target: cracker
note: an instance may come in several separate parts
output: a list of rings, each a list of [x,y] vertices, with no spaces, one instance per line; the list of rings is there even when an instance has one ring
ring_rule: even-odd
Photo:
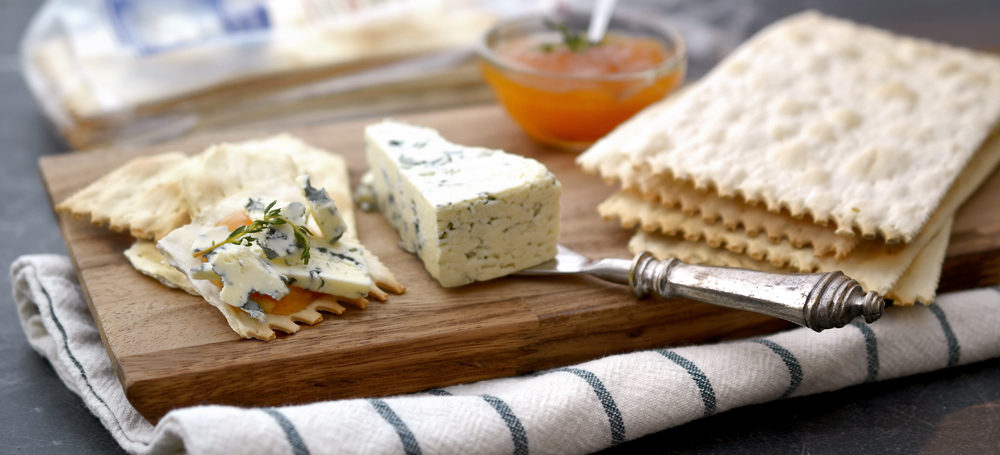
[[[629,191],[618,191],[598,206],[598,211],[604,219],[620,218],[623,227],[628,228],[641,225],[644,230],[651,231],[655,230],[670,235],[679,235],[690,240],[702,239],[711,246],[724,246],[736,252],[742,252],[749,246],[753,250],[759,250],[767,246],[759,239],[765,239],[772,243],[779,243],[786,238],[793,248],[812,247],[812,253],[817,256],[832,255],[837,258],[843,258],[855,248],[859,241],[856,237],[846,237],[837,235],[831,230],[815,224],[760,210],[754,212],[752,207],[744,207],[747,215],[741,216],[737,213],[726,215],[741,221],[732,224],[724,222],[719,225],[710,215],[694,216],[682,208],[665,206]],[[738,207],[729,207],[735,212]],[[716,203],[722,199],[715,198]]]
[[[89,218],[94,225],[105,225],[117,232],[126,232],[136,238],[153,240],[161,238],[176,227],[186,224],[191,217],[178,183],[185,170],[188,157],[179,151],[134,159],[73,194],[55,207],[57,212],[68,213],[80,218]]]
[[[285,181],[294,182],[299,172],[291,156],[303,142],[286,135],[279,135],[262,139],[233,143],[223,143],[211,146],[191,160],[181,182],[182,193],[190,212],[197,214],[225,199],[230,195],[252,189],[267,188],[272,186],[272,182]]]
[[[340,156],[312,146],[291,135],[281,134],[261,139],[214,145],[194,157],[175,152],[136,158],[87,186],[56,206],[57,211],[69,213],[79,217],[90,217],[94,224],[108,224],[111,229],[121,232],[128,232],[137,239],[160,240],[171,231],[188,223],[199,213],[234,194],[243,193],[265,192],[279,199],[304,202],[300,189],[294,183],[297,175],[309,174],[315,186],[325,188],[336,203],[349,228],[344,241],[358,243],[346,162]],[[405,288],[376,256],[361,245],[374,285],[371,292],[376,299],[384,301],[387,297],[377,286],[394,293],[403,293]],[[136,265],[136,269],[158,279],[166,276],[153,264]],[[144,251],[155,262],[163,259],[153,252]]]
[[[187,202],[193,211],[198,212],[235,193],[276,184],[267,182],[292,181],[300,174],[309,174],[314,187],[326,189],[338,208],[348,227],[344,240],[359,244],[351,198],[347,165],[342,157],[310,145],[296,137],[286,134],[280,134],[263,139],[212,146],[199,156],[195,168],[186,174],[183,184]],[[370,275],[377,286],[397,294],[404,292],[405,288],[379,258],[363,247],[363,254],[368,266]],[[377,298],[382,294],[373,287]],[[300,200],[288,198],[284,200]]]
[[[789,239],[793,245],[817,245],[810,240],[828,242],[836,255],[846,255],[855,247],[858,241],[852,232],[835,233],[829,225],[818,224],[802,217],[795,218],[786,213],[777,213],[769,211],[762,207],[748,204],[736,198],[720,197],[713,192],[696,188],[690,183],[654,174],[644,164],[636,167],[622,179],[623,187],[641,194],[645,198],[656,201],[663,205],[671,207],[679,207],[685,214],[692,215],[698,214],[707,222],[720,222],[727,228],[732,230],[742,228],[752,235],[763,232],[773,241],[783,238]],[[828,230],[840,237],[819,233]]]
[[[141,273],[155,279],[165,286],[182,290],[193,295],[199,295],[197,291],[191,284],[186,275],[170,265],[156,247],[154,242],[140,239],[135,241],[129,248],[125,250],[124,254],[134,268]]]
[[[628,245],[629,251],[636,255],[646,250],[659,259],[674,258],[689,264],[745,268],[774,273],[782,273],[797,272],[788,268],[776,266],[766,261],[755,259],[749,256],[723,248],[711,246],[704,242],[686,240],[679,237],[643,231],[637,231],[630,239]]]
[[[818,223],[833,222],[840,233],[855,231],[866,237],[881,236],[888,242],[911,242],[917,237],[950,186],[1000,118],[1000,58],[912,38],[908,38],[809,12],[792,16],[769,27],[744,44],[694,87],[661,108],[649,108],[597,143],[579,158],[580,164],[593,169],[625,155],[627,162],[648,164],[653,172],[692,182],[696,188],[710,188],[723,197],[738,196],[752,203],[762,202],[769,211],[787,210],[793,216],[808,216]]]
[[[751,258],[725,249],[712,247],[703,242],[694,242],[658,234],[638,232],[630,239],[629,250],[635,254],[647,250],[660,259],[674,257],[684,262],[692,264],[747,268],[772,273],[789,273],[794,271]],[[894,305],[912,305],[917,302],[928,304],[934,300],[948,241],[950,229],[950,222],[940,231],[906,270],[886,294],[887,298],[892,299]]]
[[[246,312],[223,302],[220,297],[220,289],[210,280],[192,279],[192,271],[201,264],[201,259],[191,255],[191,246],[205,227],[200,221],[210,219],[210,215],[204,215],[194,222],[174,230],[158,243],[157,247],[165,259],[175,268],[183,272],[190,286],[203,298],[222,313],[230,327],[243,338],[254,338],[264,340],[269,340],[275,337],[274,329],[287,333],[294,333],[300,329],[298,323],[314,325],[323,319],[319,311],[341,314],[345,310],[340,302],[363,309],[367,304],[367,300],[329,296],[324,296],[298,312],[288,315],[265,313],[264,320],[255,319]],[[209,212],[217,212],[214,208]],[[225,202],[219,206],[225,207]]]
[[[886,298],[891,299],[894,305],[911,305],[915,303],[929,304],[934,301],[944,262],[949,242],[953,220],[948,220],[945,226],[937,233],[887,294]]]
[[[801,259],[811,258],[816,261],[816,267],[812,269],[790,261],[784,265],[771,260],[772,264],[780,266],[788,266],[801,271],[819,270],[824,271],[841,270],[846,274],[857,280],[868,290],[873,290],[884,295],[889,291],[917,256],[934,238],[940,231],[949,227],[956,211],[967,198],[978,188],[1000,163],[1000,134],[994,134],[962,171],[920,233],[911,243],[898,248],[889,248],[880,242],[872,240],[864,241],[846,258],[838,260],[828,256],[819,258],[800,252],[810,248],[796,249],[784,241],[776,245],[771,245],[766,254],[769,259],[785,254],[798,254]],[[711,253],[701,252],[703,256]]]

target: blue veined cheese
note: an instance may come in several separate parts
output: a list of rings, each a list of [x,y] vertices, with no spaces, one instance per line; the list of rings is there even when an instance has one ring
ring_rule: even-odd
[[[429,273],[446,288],[499,277],[542,263],[554,257],[560,226],[560,203],[561,186],[552,173],[537,161],[498,150],[462,146],[448,142],[434,130],[391,121],[384,122],[366,127],[367,160],[374,177],[373,186],[379,209],[400,235],[400,246],[420,257]]]
[[[269,226],[260,232],[249,234],[256,240],[251,244],[223,244],[203,256],[206,262],[190,268],[189,277],[193,280],[223,280],[223,288],[218,297],[226,304],[242,308],[253,317],[260,309],[249,297],[253,291],[279,299],[288,293],[287,286],[295,286],[305,289],[351,299],[365,298],[373,285],[360,246],[347,242],[326,243],[323,238],[312,237],[308,265],[302,259],[303,245],[295,240],[293,227],[288,223]],[[225,227],[193,223],[186,228],[194,234],[189,250],[192,255],[226,241],[230,231]],[[230,201],[219,205],[218,213],[208,213],[210,219],[224,219],[230,210],[244,210],[250,219],[263,219],[271,201],[265,198],[243,198],[242,207]],[[305,205],[299,202],[276,201],[271,210],[280,208],[282,216],[293,224],[304,225],[308,222]],[[173,252],[171,256],[182,256]]]
[[[303,263],[299,257],[290,256],[271,261],[271,265],[277,272],[285,277],[287,284],[322,293],[349,298],[365,298],[372,286],[367,267],[359,247],[343,243],[310,247],[310,259],[308,264]]]
[[[300,175],[297,180],[309,205],[309,210],[320,229],[322,236],[326,243],[333,243],[339,240],[347,230],[347,224],[341,216],[334,202],[327,192],[324,188],[317,189],[312,186],[308,175]]]
[[[223,286],[219,294],[220,299],[225,303],[235,307],[244,307],[248,305],[252,292],[266,295],[276,300],[283,298],[289,291],[284,278],[262,255],[259,247],[238,245],[226,243],[205,255],[207,261],[198,268],[191,271],[192,279],[220,279]]]
[[[377,200],[374,191],[374,175],[371,170],[367,170],[361,177],[359,185],[356,187],[354,200],[361,210],[365,212],[372,212],[376,210],[377,206]]]
[[[287,224],[272,225],[263,231],[254,235],[267,258],[272,260],[283,257],[301,255],[305,246],[296,240],[293,225]],[[298,202],[291,202],[280,207],[281,214],[293,224],[306,225],[306,209],[304,205]],[[252,219],[263,219],[268,204],[259,199],[250,198],[246,206],[248,216]]]

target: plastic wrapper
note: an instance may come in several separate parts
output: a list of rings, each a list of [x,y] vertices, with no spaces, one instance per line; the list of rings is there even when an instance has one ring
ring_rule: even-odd
[[[43,111],[74,148],[130,142],[144,142],[171,137],[196,128],[206,110],[237,109],[245,103],[290,103],[331,91],[349,90],[382,80],[407,77],[468,58],[477,39],[501,14],[549,8],[538,2],[496,5],[468,0],[412,1],[408,0],[50,0],[42,6],[27,29],[21,45],[23,73]]]

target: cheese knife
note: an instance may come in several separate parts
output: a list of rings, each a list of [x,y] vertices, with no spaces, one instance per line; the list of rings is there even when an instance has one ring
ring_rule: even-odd
[[[865,293],[858,282],[839,271],[825,273],[797,274],[778,274],[738,268],[707,266],[688,264],[672,258],[661,261],[655,259],[651,253],[643,252],[630,259],[608,258],[593,260],[560,244],[555,259],[517,273],[526,276],[540,276],[585,274],[616,283],[628,285],[633,295],[640,299],[652,294],[665,298],[678,297],[777,317],[817,331],[842,327],[861,315],[868,324],[880,318],[884,309],[884,300],[878,293],[871,291]]]

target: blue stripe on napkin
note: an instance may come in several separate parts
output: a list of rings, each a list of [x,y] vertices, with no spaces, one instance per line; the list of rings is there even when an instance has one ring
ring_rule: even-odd
[[[669,350],[658,350],[657,352],[666,357],[678,365],[685,369],[698,386],[700,391],[704,407],[704,416],[709,416],[715,413],[716,409],[716,398],[710,382],[707,377],[694,363],[674,352]]]
[[[877,380],[880,368],[880,362],[876,335],[869,325],[858,320],[851,321],[851,325],[859,329],[865,338],[866,353],[867,359],[867,376],[864,382],[872,382]]]
[[[574,368],[562,368],[553,371],[564,371],[574,374],[583,379],[589,384],[601,402],[609,421],[612,435],[611,445],[615,445],[625,441],[625,429],[622,417],[616,403],[599,378],[591,372],[582,369]]]
[[[386,422],[393,426],[403,445],[404,451],[407,455],[420,455],[422,452],[413,434],[409,428],[384,400],[380,399],[368,399],[369,402]]]
[[[946,316],[940,306],[934,304],[927,306],[937,319],[938,319],[947,341],[948,347],[948,359],[947,366],[950,367],[958,364],[960,357],[960,347],[957,339]]]
[[[751,341],[768,347],[776,354],[780,357],[785,364],[789,372],[790,381],[789,385],[785,391],[780,397],[782,399],[789,397],[797,388],[801,384],[803,375],[801,365],[797,359],[790,351],[773,341],[765,339],[755,339]]]
[[[70,349],[68,336],[66,331],[55,311],[53,301],[45,287],[39,287],[47,302],[49,312],[55,325],[61,336],[63,343],[63,348],[78,371],[83,381],[93,396],[108,410],[108,414],[112,417],[121,432],[122,436],[131,443],[136,441],[131,439],[118,419],[117,415],[111,408],[101,395],[96,392],[81,363],[76,356]]]
[[[481,397],[495,409],[504,420],[511,434],[514,447],[514,455],[528,455],[528,445],[526,432],[520,420],[506,403],[499,398],[491,395],[481,395]]]
[[[309,455],[309,451],[297,430],[291,421],[283,414],[278,410],[274,408],[261,408],[262,411],[275,419],[285,434],[287,440],[292,448],[295,455]]]

